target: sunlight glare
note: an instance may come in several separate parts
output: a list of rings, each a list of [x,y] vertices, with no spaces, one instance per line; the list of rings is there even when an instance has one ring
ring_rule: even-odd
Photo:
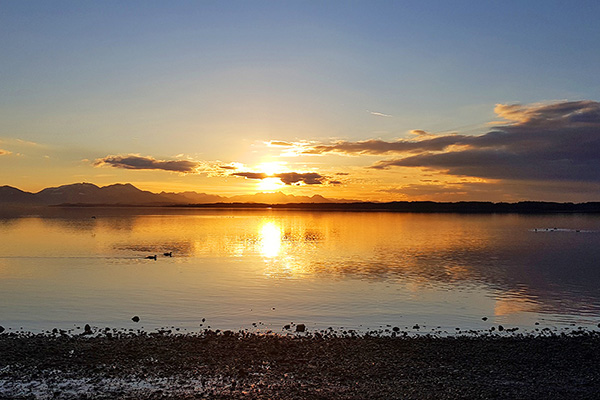
[[[268,176],[272,176],[285,170],[284,162],[265,162],[258,165],[257,168],[259,171],[264,173],[268,175]]]
[[[266,178],[264,179],[263,179],[257,183],[258,189],[262,191],[273,191],[277,190],[282,187],[285,186],[281,181],[279,178]]]
[[[279,254],[281,246],[282,239],[282,235],[281,230],[279,226],[273,222],[267,222],[262,225],[260,229],[261,245],[261,252],[264,257],[271,258],[275,257]]]

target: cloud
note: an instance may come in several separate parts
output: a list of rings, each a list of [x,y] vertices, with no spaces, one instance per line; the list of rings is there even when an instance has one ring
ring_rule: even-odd
[[[0,150],[0,156],[7,155],[11,154],[11,152],[7,150],[1,149]]]
[[[470,135],[454,134],[430,137],[425,136],[423,140],[401,140],[390,142],[376,139],[354,142],[340,141],[329,144],[313,145],[305,150],[308,154],[379,155],[397,154],[401,157],[377,161],[371,168],[376,169],[386,169],[394,167],[426,168],[443,171],[451,175],[498,179],[600,182],[600,103],[593,101],[580,101],[522,105],[498,105],[494,108],[498,116],[508,121],[481,135]]]
[[[414,135],[421,136],[432,136],[432,134],[426,131],[422,130],[411,130],[410,133]]]
[[[284,141],[280,141],[272,140],[266,144],[268,144],[268,146],[275,147],[290,147],[294,146],[294,143]]]
[[[302,173],[291,172],[287,173],[282,173],[274,175],[276,177],[280,179],[284,184],[289,185],[301,182],[308,185],[316,185],[324,183],[325,177],[317,173]]]
[[[325,183],[327,179],[326,177],[317,173],[301,173],[293,172],[281,173],[270,175],[265,173],[255,172],[237,172],[230,175],[244,177],[248,179],[255,179],[260,180],[268,178],[278,178],[286,185],[300,184],[301,183],[308,185],[316,185]]]
[[[592,101],[578,101],[540,105],[498,105],[495,109],[499,116],[514,122],[508,125],[498,126],[486,134],[457,140],[455,144],[463,144],[467,147],[438,152],[422,151],[421,153],[405,157],[377,162],[372,168],[383,169],[395,166],[441,169],[452,175],[457,175],[501,179],[528,180],[559,180],[600,182],[600,176],[600,110],[600,103]]]
[[[248,172],[237,172],[239,173],[234,173],[230,175],[244,177],[248,179],[254,179],[261,180],[266,178],[269,177],[266,173]]]
[[[381,117],[385,117],[390,118],[394,116],[378,112],[371,111],[367,110],[368,113],[375,116]]]
[[[426,151],[441,151],[452,145],[468,145],[474,137],[462,135],[447,135],[419,141],[403,140],[399,140],[391,142],[375,139],[354,142],[342,141],[337,141],[331,144],[317,145],[313,145],[304,149],[303,154],[318,154],[335,153],[345,155],[381,155],[399,153],[406,153]]]
[[[111,155],[94,161],[94,166],[109,166],[117,168],[141,170],[160,170],[183,173],[197,173],[200,163],[195,161],[183,160],[168,161],[162,160],[153,159],[155,158],[129,154],[131,155],[123,156],[118,155],[114,156]]]

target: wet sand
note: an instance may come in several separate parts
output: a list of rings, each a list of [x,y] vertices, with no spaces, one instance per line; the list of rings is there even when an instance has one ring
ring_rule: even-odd
[[[41,399],[102,398],[138,399],[142,398],[281,399],[453,399],[457,398],[482,399],[587,399],[598,398],[600,391],[600,332],[576,332],[565,335],[531,336],[509,335],[489,335],[438,338],[428,337],[389,337],[323,335],[319,334],[273,335],[208,331],[198,335],[142,334],[125,333],[70,336],[62,335],[0,334],[0,398],[37,398]]]

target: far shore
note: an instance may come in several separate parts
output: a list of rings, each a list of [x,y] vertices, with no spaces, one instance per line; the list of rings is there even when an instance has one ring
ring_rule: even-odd
[[[0,334],[0,398],[55,398],[59,399],[92,398],[147,399],[178,398],[245,399],[523,399],[596,399],[600,390],[600,332],[582,331],[558,335],[497,335],[444,337],[389,337],[309,334],[263,335],[254,333],[206,331],[195,335],[180,335],[121,332],[117,334],[83,335]]]
[[[326,203],[288,203],[280,204],[258,203],[230,203],[226,202],[191,204],[155,203],[134,204],[120,203],[103,204],[85,203],[67,203],[47,205],[39,204],[25,204],[1,203],[0,217],[31,213],[37,213],[42,215],[62,209],[95,209],[104,208],[115,209],[120,208],[127,210],[148,208],[153,209],[161,208],[173,210],[178,209],[216,209],[239,210],[262,210],[266,209],[279,210],[337,212],[384,212],[407,213],[439,213],[474,214],[600,214],[600,202],[573,203],[540,202],[530,201],[511,203],[476,202],[441,202],[419,201],[400,201],[398,202],[352,202],[338,203],[334,202]]]

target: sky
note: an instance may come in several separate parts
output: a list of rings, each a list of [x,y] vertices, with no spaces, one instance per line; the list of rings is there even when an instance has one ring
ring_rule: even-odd
[[[596,1],[244,1],[0,1],[0,184],[35,192],[47,187],[80,182],[99,184],[128,183],[149,191],[194,191],[228,196],[269,191],[371,201],[423,200],[444,201],[600,201],[600,23],[600,4]]]

